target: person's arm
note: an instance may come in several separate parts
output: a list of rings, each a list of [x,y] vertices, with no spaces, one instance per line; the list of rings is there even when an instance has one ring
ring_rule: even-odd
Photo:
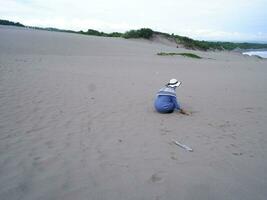
[[[176,97],[170,97],[172,98],[172,102],[175,104],[175,108],[182,114],[187,115],[189,115],[187,112],[182,109],[177,101]]]
[[[181,109],[180,106],[177,101],[176,97],[172,96],[171,98],[173,103],[174,103],[175,107],[175,109],[180,110]]]

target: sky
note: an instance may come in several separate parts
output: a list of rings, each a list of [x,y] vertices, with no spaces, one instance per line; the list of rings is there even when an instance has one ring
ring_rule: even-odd
[[[26,25],[44,27],[51,27],[74,30],[81,30],[94,29],[106,32],[124,32],[128,30],[146,27],[158,31],[177,34],[201,40],[234,41],[250,41],[267,42],[267,0],[167,0],[0,0],[0,19],[4,19],[22,23]]]

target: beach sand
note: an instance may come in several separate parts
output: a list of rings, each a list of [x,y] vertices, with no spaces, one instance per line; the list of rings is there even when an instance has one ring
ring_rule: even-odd
[[[232,52],[211,52],[189,51],[159,42],[99,37],[0,26],[0,200],[7,200],[75,200],[142,200],[205,200],[209,199],[224,200],[267,200],[267,104],[267,60],[246,56]],[[191,114],[187,116],[178,113],[168,114],[158,114],[153,107],[154,95],[171,77],[182,81],[182,86],[177,89],[177,95],[182,107]],[[180,56],[156,56],[161,51],[168,52],[192,52],[205,58],[195,59]],[[194,152],[188,152],[172,143],[172,138],[193,148]]]

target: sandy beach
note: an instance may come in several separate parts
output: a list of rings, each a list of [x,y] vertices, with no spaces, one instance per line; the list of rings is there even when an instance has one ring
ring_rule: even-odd
[[[155,41],[100,37],[0,26],[0,200],[7,200],[178,200],[266,200],[267,196],[267,68],[267,60],[243,55],[239,53],[218,51],[210,52],[192,51],[177,47],[163,40]],[[182,81],[182,86],[177,89],[177,95],[182,107],[191,114],[187,116],[178,113],[162,114],[155,112],[153,104],[156,93],[171,77]],[[192,52],[204,58],[196,59],[179,56],[157,56],[157,52]],[[172,138],[193,148],[194,152],[188,152],[172,143]]]

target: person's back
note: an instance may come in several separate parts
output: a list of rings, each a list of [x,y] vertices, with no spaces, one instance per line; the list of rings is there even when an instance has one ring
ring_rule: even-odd
[[[180,109],[179,103],[178,105],[176,97],[175,89],[169,86],[167,86],[165,87],[160,89],[156,96],[156,98],[154,104],[156,110],[161,113],[171,113],[176,109],[180,110],[178,109]]]

